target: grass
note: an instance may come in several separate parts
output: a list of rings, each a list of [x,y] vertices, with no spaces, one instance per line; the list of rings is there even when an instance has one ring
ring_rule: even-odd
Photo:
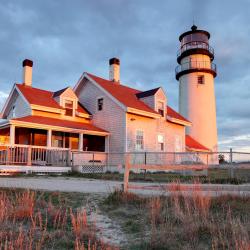
[[[234,171],[234,177],[230,177],[230,172],[226,169],[208,169],[208,176],[199,176],[183,175],[176,173],[156,172],[138,173],[130,172],[129,180],[139,182],[141,181],[146,182],[172,182],[177,181],[183,183],[191,183],[199,181],[199,182],[203,183],[226,184],[241,184],[250,182],[250,169],[239,169]],[[95,179],[110,180],[119,181],[123,181],[123,174],[117,172],[95,173],[90,173],[84,174],[72,172],[71,173],[65,174],[62,176],[70,177],[74,177]]]
[[[132,171],[130,173],[129,180],[137,182],[156,182],[165,183],[173,182],[177,181],[183,183],[193,183],[198,182],[202,183],[225,184],[239,184],[250,183],[250,169],[234,169],[233,176],[231,176],[230,170],[226,169],[208,169],[207,175],[199,175],[199,171],[195,172],[197,176],[193,175],[185,175],[177,173],[171,172],[168,173],[160,171],[154,172],[146,172],[136,173]],[[74,172],[64,173],[60,175],[56,174],[41,175],[42,178],[51,177],[80,178],[99,179],[104,180],[123,181],[123,174],[118,172],[110,172],[108,171],[104,173],[85,173],[85,174]],[[39,177],[39,175],[33,174],[15,174],[7,177],[24,177]],[[3,178],[6,176],[2,176]]]
[[[115,247],[105,243],[96,236],[97,231],[94,223],[88,221],[86,209],[84,209],[88,198],[84,195],[77,193],[39,192],[32,191],[18,190],[0,189],[0,249],[10,250],[13,249],[69,249],[82,250],[86,249],[91,250],[101,249],[105,250],[118,249]]]
[[[249,250],[250,244],[250,220],[249,216],[250,206],[250,198],[244,197],[229,196],[213,197],[199,195],[200,188],[199,183],[195,184],[194,191],[188,196],[179,195],[177,191],[178,184],[173,183],[170,189],[170,196],[160,196],[150,197],[142,196],[117,190],[104,197],[99,195],[75,193],[32,191],[13,189],[0,189],[0,249],[8,250],[13,249],[56,249],[95,250],[127,249],[131,250],[148,249],[230,249]],[[114,222],[121,227],[121,232],[126,240],[121,246],[115,246],[110,242],[103,242],[99,235],[100,230],[94,222],[88,220],[88,216],[93,211],[91,202],[97,205],[102,214],[108,217]],[[105,227],[101,230],[110,230]]]
[[[114,220],[123,221],[123,228],[132,242],[127,249],[229,249],[250,250],[250,220],[249,216],[250,206],[250,198],[243,197],[225,196],[213,198],[206,196],[200,196],[198,185],[194,192],[189,196],[182,196],[174,192],[168,197],[140,197],[134,194],[122,192],[118,190],[110,194],[103,203],[103,208]]]

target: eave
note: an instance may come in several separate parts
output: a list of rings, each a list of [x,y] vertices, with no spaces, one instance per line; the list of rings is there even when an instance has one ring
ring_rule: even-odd
[[[160,114],[148,112],[144,111],[129,107],[128,106],[126,112],[129,113],[135,114],[148,117],[155,118],[160,118],[161,116]]]
[[[192,126],[192,123],[187,121],[182,120],[168,116],[167,115],[167,120],[170,122],[183,125],[186,126]]]
[[[80,133],[94,135],[99,135],[106,136],[110,134],[109,132],[95,131],[94,130],[78,129],[66,127],[55,126],[37,123],[26,122],[22,121],[12,120],[7,121],[7,122],[0,124],[0,127],[5,127],[11,125],[28,128],[43,129],[49,129],[57,131],[75,133]]]

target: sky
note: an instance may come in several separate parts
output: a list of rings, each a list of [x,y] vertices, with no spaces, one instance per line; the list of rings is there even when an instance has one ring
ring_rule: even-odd
[[[250,0],[237,1],[233,0],[129,0],[35,0],[9,0],[0,2],[0,104],[1,108],[15,82],[22,82],[22,60],[28,58],[34,61],[33,72],[33,86],[50,90],[57,90],[66,86],[74,86],[82,73],[86,71],[104,78],[108,78],[108,60],[113,57],[118,57],[121,62],[121,81],[125,84],[143,90],[161,86],[166,90],[169,105],[178,110],[178,83],[175,78],[176,54],[179,47],[178,35],[190,29],[194,22],[200,29],[205,29],[211,33],[210,45],[214,48],[218,74],[215,83],[218,134],[220,150],[227,150],[231,148],[240,151],[250,151],[250,27],[249,23],[250,9]]]

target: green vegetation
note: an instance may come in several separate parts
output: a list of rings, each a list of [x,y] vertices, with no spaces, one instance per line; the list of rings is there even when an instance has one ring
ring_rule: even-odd
[[[209,169],[207,176],[203,175],[198,176],[199,172],[197,170],[196,176],[188,175],[182,175],[177,173],[155,172],[149,172],[145,173],[145,172],[138,173],[130,172],[129,181],[157,182],[173,182],[177,181],[183,183],[192,183],[197,182],[204,183],[227,184],[241,184],[250,182],[250,169],[235,169],[232,177],[229,170],[225,169]],[[123,181],[123,174],[116,172],[96,173],[92,173],[84,174],[72,172],[72,173],[65,174],[62,176],[71,177],[86,178],[95,179],[110,180],[119,181]]]
[[[190,191],[189,196],[183,196],[179,194],[173,185],[169,196],[146,197],[117,190],[105,196],[90,194],[55,192],[30,191],[18,189],[0,189],[0,249],[70,249],[81,250],[85,249],[96,250],[129,249],[127,250],[152,249],[234,249],[248,250],[249,245],[250,221],[249,215],[250,207],[250,198],[232,196],[212,197],[200,195],[198,183],[192,192]],[[104,242],[100,236],[100,230],[110,232],[110,225],[100,227],[88,218],[95,210],[99,210],[103,216],[118,225],[121,230],[120,234],[125,240],[116,247],[112,240]]]
[[[130,241],[129,246],[125,249],[209,249],[235,249],[248,250],[250,242],[249,234],[250,230],[250,220],[249,216],[250,206],[250,198],[227,196],[212,198],[205,196],[201,196],[196,190],[189,196],[182,196],[173,192],[169,197],[158,197],[142,198],[134,194],[127,193],[117,190],[109,195],[103,203],[103,208],[109,215],[114,220],[122,222],[123,229]]]
[[[71,249],[80,250],[89,249],[93,250],[98,249],[117,249],[101,241],[96,235],[97,232],[94,224],[88,221],[87,214],[85,207],[90,195],[85,195],[78,193],[39,192],[31,191],[8,189],[0,189],[0,249],[20,249],[18,250],[27,249]],[[92,199],[100,199],[100,197],[91,196]]]

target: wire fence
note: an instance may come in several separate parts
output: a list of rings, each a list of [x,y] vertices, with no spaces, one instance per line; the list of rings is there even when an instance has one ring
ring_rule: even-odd
[[[133,181],[139,181],[156,183],[160,183],[176,181],[187,182],[191,183],[198,180],[203,183],[228,183],[237,184],[250,182],[250,153],[240,152],[233,152],[231,149],[230,152],[216,152],[212,153],[194,152],[140,152],[118,153],[79,152],[72,152],[72,169],[83,174],[87,174],[88,177],[118,180],[123,180],[126,167],[126,165],[129,165],[129,179]]]

